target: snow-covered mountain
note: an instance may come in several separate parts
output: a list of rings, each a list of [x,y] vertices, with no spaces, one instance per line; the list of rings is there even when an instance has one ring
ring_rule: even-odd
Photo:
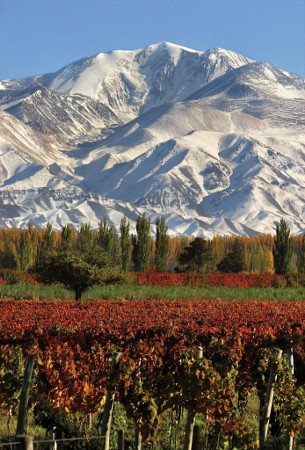
[[[146,211],[153,221],[160,214],[165,215],[171,231],[180,234],[205,234],[234,233],[253,234],[272,231],[278,219],[284,216],[295,233],[305,231],[305,135],[304,131],[305,103],[305,82],[303,78],[263,63],[256,62],[230,51],[217,48],[205,51],[197,51],[169,43],[161,43],[133,51],[115,51],[82,59],[52,74],[35,76],[22,80],[5,80],[0,82],[0,188],[0,225],[25,225],[30,218],[42,227],[50,220],[58,227],[69,221],[76,225],[89,220],[95,226],[102,217],[106,217],[117,227],[123,213],[133,222],[141,212]]]

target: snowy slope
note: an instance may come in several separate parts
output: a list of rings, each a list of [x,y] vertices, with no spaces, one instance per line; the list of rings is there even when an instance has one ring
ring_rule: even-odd
[[[20,80],[5,80],[0,83],[0,141],[0,225],[25,225],[30,218],[42,227],[50,220],[59,227],[68,221],[76,225],[89,220],[95,227],[105,215],[117,227],[124,213],[133,223],[139,213],[146,211],[153,221],[160,213],[166,216],[171,231],[178,234],[211,235],[222,233],[249,234],[272,232],[278,219],[284,216],[295,233],[305,231],[305,135],[304,131],[305,103],[305,83],[303,78],[262,63],[254,62],[231,51],[217,48],[205,51],[197,51],[165,42],[134,51],[116,51],[82,59],[54,73]]]
[[[230,51],[216,48],[203,52],[190,49],[166,42],[151,45],[144,49],[132,51],[115,51],[108,53],[101,53],[93,57],[85,58],[69,65],[52,74],[32,77],[24,80],[7,80],[2,83],[6,88],[0,95],[0,103],[9,104],[9,94],[15,91],[23,95],[24,91],[33,89],[37,86],[44,86],[52,91],[70,95],[79,94],[92,98],[113,110],[125,121],[136,116],[141,112],[169,102],[181,101],[209,82],[233,69],[249,63],[249,59]]]
[[[236,224],[245,224],[253,233],[257,230],[268,232],[282,215],[292,222],[295,231],[303,229],[305,172],[305,136],[302,130],[271,127],[270,123],[239,112],[232,113],[199,108],[198,103],[184,102],[159,111],[153,110],[121,128],[103,142],[102,146],[82,154],[81,164],[74,159],[75,170],[89,190],[105,196],[127,201],[133,204],[163,212],[177,211],[181,214],[196,218],[208,216],[220,219],[229,218]]]
[[[228,111],[241,111],[255,116],[260,118],[267,119],[282,126],[299,125],[305,125],[305,79],[290,73],[278,69],[264,63],[252,63],[236,69],[220,77],[190,96],[188,100],[199,100],[207,106]]]
[[[48,137],[35,132],[25,124],[6,112],[0,111],[0,191],[13,190],[23,190],[42,187],[61,188],[70,183],[74,180],[79,183],[69,165],[67,157],[58,150]]]
[[[250,60],[240,55],[221,49],[214,49],[204,52],[197,51],[166,42],[151,45],[144,49],[133,51],[114,51],[106,54],[102,53],[79,63],[76,71],[74,64],[66,67],[55,74],[39,81],[53,90],[67,94],[82,94],[100,100],[114,110],[129,114],[131,117],[161,104],[183,100],[208,82],[232,69],[251,62]]]
[[[19,100],[6,105],[5,110],[21,120],[34,130],[53,137],[57,142],[58,146],[70,148],[84,141],[91,141],[99,138],[103,129],[116,125],[121,123],[117,116],[110,109],[90,98],[79,95],[71,96],[67,96],[39,87],[35,92]]]

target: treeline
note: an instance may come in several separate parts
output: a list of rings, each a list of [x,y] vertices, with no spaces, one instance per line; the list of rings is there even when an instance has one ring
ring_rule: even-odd
[[[205,273],[222,272],[275,273],[305,273],[305,236],[290,236],[290,232],[285,221],[281,220],[277,227],[276,236],[264,235],[254,237],[216,236],[209,240],[203,238],[177,237],[169,236],[166,222],[163,217],[157,219],[155,226],[155,238],[152,237],[152,225],[145,213],[137,219],[135,235],[130,233],[130,225],[125,216],[121,221],[119,233],[104,220],[101,221],[97,230],[93,230],[89,224],[82,224],[77,232],[69,225],[65,225],[61,231],[54,230],[50,222],[44,230],[35,228],[30,221],[26,229],[9,228],[0,230],[0,269],[16,269],[22,271],[34,270],[38,267],[44,266],[49,257],[57,253],[62,253],[76,249],[81,253],[94,253],[100,250],[107,254],[112,266],[120,268],[125,272],[131,271],[144,272],[148,270],[186,272],[196,271]]]

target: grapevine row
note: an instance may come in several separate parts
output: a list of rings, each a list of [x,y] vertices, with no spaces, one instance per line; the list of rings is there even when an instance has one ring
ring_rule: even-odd
[[[25,302],[11,301],[0,301],[0,406],[14,408],[18,384],[17,361],[23,361],[28,354],[36,355],[36,376],[31,395],[32,404],[48,402],[54,409],[87,413],[98,413],[104,401],[106,390],[110,386],[116,390],[118,400],[124,405],[129,415],[133,417],[145,440],[153,441],[157,434],[159,416],[169,408],[183,408],[194,413],[204,414],[212,424],[217,424],[226,434],[237,435],[242,429],[246,440],[249,433],[245,424],[245,410],[241,406],[255,389],[263,404],[266,381],[277,348],[282,349],[284,355],[293,348],[296,370],[293,378],[288,369],[288,358],[282,358],[278,371],[278,380],[275,400],[281,407],[281,427],[293,436],[300,431],[305,414],[303,403],[297,401],[304,395],[305,371],[305,302],[209,301],[148,301],[99,301],[77,304],[70,302]],[[122,353],[114,376],[109,380],[109,364],[113,351]]]

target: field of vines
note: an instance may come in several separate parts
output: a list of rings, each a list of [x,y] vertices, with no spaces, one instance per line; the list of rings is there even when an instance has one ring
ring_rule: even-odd
[[[153,448],[161,438],[162,421],[167,414],[174,420],[178,420],[182,410],[186,419],[183,425],[184,443],[175,447],[163,444],[161,448],[189,448],[195,425],[201,440],[200,449],[248,449],[265,448],[266,437],[276,433],[284,438],[284,448],[293,448],[303,430],[305,411],[305,302],[237,301],[220,300],[202,301],[89,301],[77,303],[68,301],[25,301],[1,300],[0,308],[0,409],[16,414],[25,361],[30,354],[35,360],[34,377],[31,385],[29,408],[47,411],[98,416],[105,407],[106,395],[112,393],[117,404],[124,409],[127,419],[124,424],[126,434],[131,426],[141,438],[143,448]],[[253,402],[254,397],[257,403],[258,413],[255,421],[250,415],[249,403]],[[115,357],[115,366],[110,367]]]

